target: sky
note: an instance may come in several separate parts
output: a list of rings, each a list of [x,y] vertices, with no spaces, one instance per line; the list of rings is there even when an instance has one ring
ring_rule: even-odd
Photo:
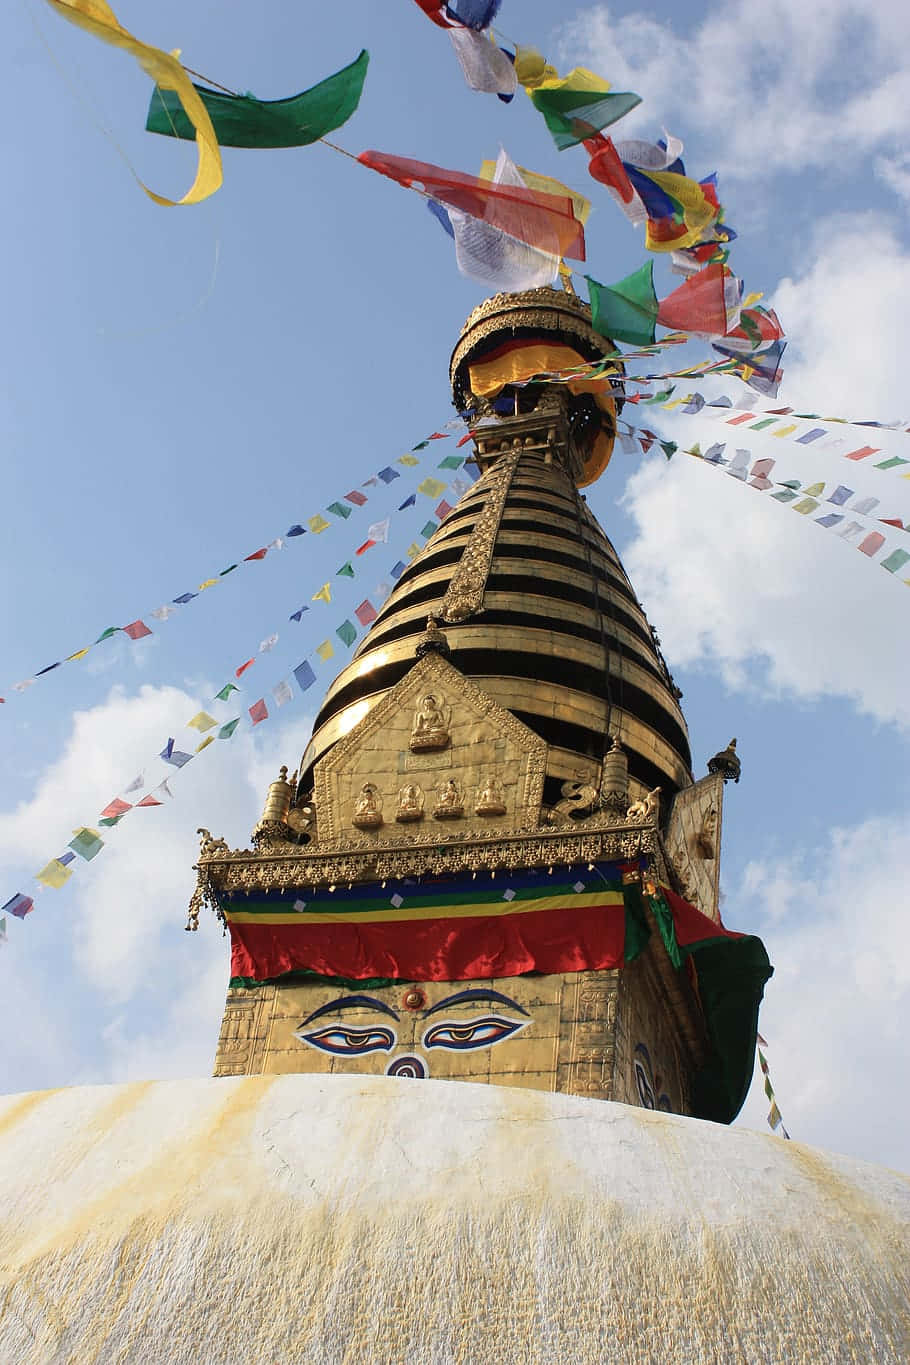
[[[33,875],[141,771],[148,790],[171,771],[173,799],[129,816],[62,890],[42,892],[26,921],[11,920],[0,960],[7,1024],[0,1091],[210,1073],[228,974],[228,944],[208,914],[194,936],[182,932],[201,825],[243,848],[280,763],[297,766],[335,660],[312,691],[175,772],[154,757],[200,708],[227,720],[270,692],[386,574],[432,509],[394,512],[410,474],[322,536],[306,535],[248,565],[242,558],[312,516],[452,418],[446,366],[463,320],[485,290],[458,274],[449,242],[418,197],[324,147],[224,153],[225,186],[200,207],[158,208],[133,178],[178,198],[193,178],[193,147],[143,132],[150,83],[132,60],[62,22],[43,0],[20,0],[7,17],[6,101],[28,116],[7,124],[0,430],[6,507],[0,604],[3,788],[0,798],[0,899],[34,887]],[[761,935],[776,968],[760,1015],[777,1100],[794,1139],[910,1170],[906,1019],[910,998],[910,931],[904,909],[910,803],[906,628],[910,588],[810,520],[681,453],[669,463],[659,454],[617,456],[587,498],[621,555],[684,695],[696,772],[736,734],[744,777],[726,790],[722,888],[726,924]],[[621,126],[624,136],[681,136],[690,172],[717,171],[728,220],[739,232],[730,263],[775,306],[790,338],[779,404],[857,419],[910,417],[901,348],[910,303],[908,10],[902,4],[836,0],[809,9],[782,2],[674,5],[503,3],[498,25],[508,38],[539,47],[561,70],[582,62],[644,100]],[[467,90],[447,40],[409,0],[318,6],[266,0],[254,7],[120,0],[119,21],[223,85],[270,99],[297,93],[369,50],[370,68],[359,112],[333,139],[354,153],[371,147],[474,173],[503,144],[516,162],[567,181],[593,198],[585,271],[609,284],[646,259],[641,238],[589,176],[580,148],[559,153],[523,93],[510,105]],[[824,479],[882,499],[881,515],[910,515],[910,480],[752,432],[754,457],[775,456],[779,478]],[[298,624],[288,620],[389,511],[391,535]],[[10,685],[140,616],[156,629],[136,644],[119,635],[18,694]],[[722,439],[714,422],[649,409],[649,423],[682,446]],[[241,568],[159,625],[147,613],[239,560]],[[232,709],[211,700],[244,659],[255,656]],[[738,1122],[768,1132],[759,1077]],[[909,451],[910,435],[875,433],[886,456]],[[699,387],[742,398],[738,380]],[[679,282],[658,263],[658,293]]]

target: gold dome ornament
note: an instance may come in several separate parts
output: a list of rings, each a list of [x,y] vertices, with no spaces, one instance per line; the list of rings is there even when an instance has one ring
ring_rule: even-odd
[[[733,737],[727,747],[713,756],[707,763],[708,772],[712,774],[719,773],[725,782],[732,780],[738,784],[741,773],[741,762],[736,750],[737,740]]]

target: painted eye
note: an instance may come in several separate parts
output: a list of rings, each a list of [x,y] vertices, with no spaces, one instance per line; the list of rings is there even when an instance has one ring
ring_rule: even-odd
[[[303,1042],[318,1049],[337,1055],[354,1056],[377,1051],[389,1051],[395,1046],[396,1038],[392,1030],[382,1027],[376,1027],[360,1029],[332,1025],[306,1033],[297,1033],[296,1036]]]
[[[635,1074],[641,1105],[652,1110],[655,1108],[655,1100],[653,1090],[644,1068],[640,1062],[636,1060],[634,1066]]]
[[[427,1029],[421,1042],[426,1049],[437,1047],[455,1050],[466,1050],[491,1046],[510,1036],[525,1026],[527,1021],[518,1021],[498,1016],[488,1016],[466,1022],[448,1021],[438,1023]]]

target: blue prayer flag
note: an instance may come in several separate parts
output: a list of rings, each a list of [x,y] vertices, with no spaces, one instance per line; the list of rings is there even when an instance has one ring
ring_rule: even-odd
[[[399,473],[390,467],[386,467],[385,469],[378,471],[378,476],[384,483],[388,484],[400,477]]]
[[[315,682],[316,676],[314,671],[308,661],[304,660],[301,664],[294,668],[293,672],[301,691],[305,691]]]
[[[196,596],[199,594],[189,592],[183,594],[172,600],[175,604],[186,604]]]

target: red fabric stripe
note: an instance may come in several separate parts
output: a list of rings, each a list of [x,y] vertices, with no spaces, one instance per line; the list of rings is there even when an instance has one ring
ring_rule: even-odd
[[[661,887],[661,891],[671,910],[673,917],[677,940],[682,947],[711,938],[728,938],[737,939],[745,936],[740,933],[728,930],[721,924],[711,919],[666,887]]]
[[[229,922],[232,944],[231,975],[262,980],[305,969],[322,975],[356,979],[387,977],[415,980],[450,981],[514,976],[533,971],[545,973],[610,969],[623,962],[625,939],[625,914],[623,906],[573,908],[569,901],[564,909],[520,913],[505,916],[413,921],[383,921],[351,924],[333,916],[324,924],[266,924]]]

